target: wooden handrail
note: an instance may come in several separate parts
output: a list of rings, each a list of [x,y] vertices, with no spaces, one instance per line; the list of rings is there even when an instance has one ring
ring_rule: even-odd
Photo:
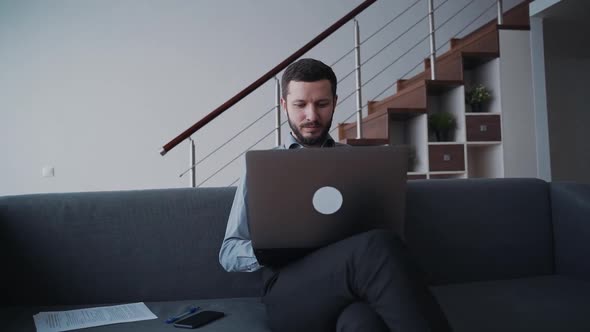
[[[181,142],[189,137],[203,127],[265,83],[289,65],[333,33],[364,10],[378,0],[366,0],[305,45],[282,62],[257,80],[220,106],[165,145],[160,152],[162,156],[174,148]]]

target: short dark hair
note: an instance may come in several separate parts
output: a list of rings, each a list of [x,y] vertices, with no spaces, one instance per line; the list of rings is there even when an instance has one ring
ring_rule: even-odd
[[[318,60],[307,58],[303,58],[289,65],[283,74],[281,81],[283,98],[286,99],[288,92],[288,85],[290,81],[309,82],[314,82],[326,79],[330,81],[333,98],[336,96],[337,82],[336,76],[331,67]]]

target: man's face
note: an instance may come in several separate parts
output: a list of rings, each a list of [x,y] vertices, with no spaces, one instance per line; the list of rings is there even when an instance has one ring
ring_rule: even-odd
[[[329,80],[319,80],[321,81],[310,82],[290,81],[288,87],[288,92],[286,100],[282,97],[281,104],[287,115],[290,127],[297,140],[304,145],[309,146],[320,146],[324,141],[328,135],[337,99],[337,97],[332,97],[331,84]]]

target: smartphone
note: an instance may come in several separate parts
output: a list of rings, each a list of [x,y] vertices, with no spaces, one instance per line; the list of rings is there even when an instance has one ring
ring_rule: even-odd
[[[200,311],[195,314],[179,320],[173,324],[175,327],[182,328],[187,328],[192,329],[200,327],[225,316],[224,312],[212,311]]]

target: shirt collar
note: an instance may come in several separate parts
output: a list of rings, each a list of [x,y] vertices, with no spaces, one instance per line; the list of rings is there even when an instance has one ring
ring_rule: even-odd
[[[303,145],[296,140],[292,133],[289,133],[285,139],[284,148],[287,149],[292,149],[305,147]],[[326,140],[322,143],[321,147],[333,147],[335,146],[335,142],[332,137],[328,134]]]

